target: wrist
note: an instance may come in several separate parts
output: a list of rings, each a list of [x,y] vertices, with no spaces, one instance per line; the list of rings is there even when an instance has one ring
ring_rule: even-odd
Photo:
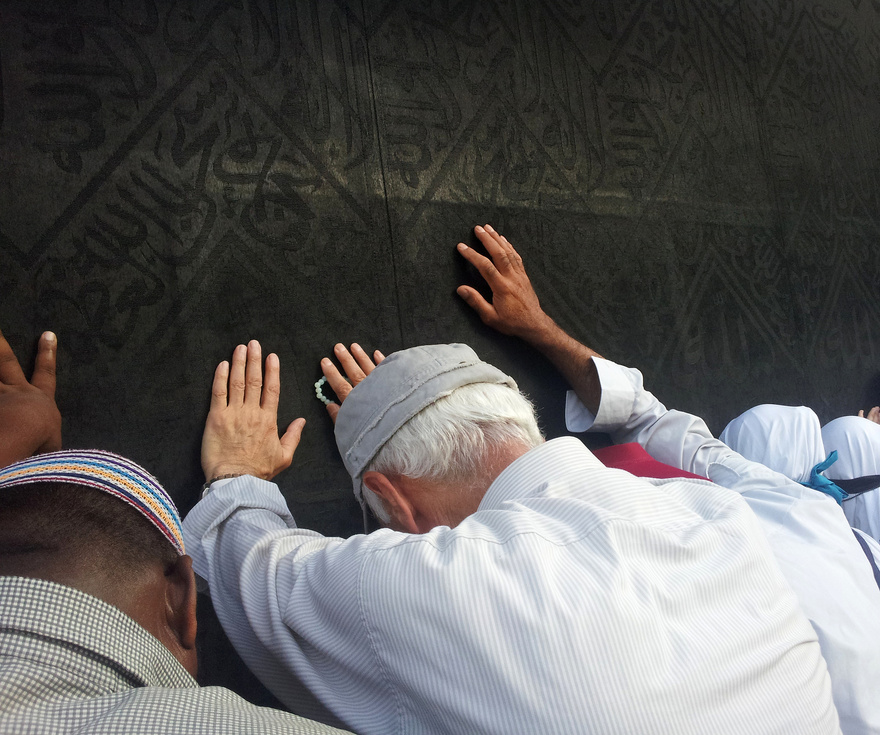
[[[532,324],[522,328],[517,335],[516,335],[536,348],[540,350],[550,347],[558,343],[561,338],[566,336],[564,332],[547,313],[542,312],[541,317]]]
[[[219,479],[226,479],[246,475],[251,475],[255,477],[261,478],[262,476],[254,467],[243,464],[224,464],[226,463],[207,466],[203,466],[203,469],[206,481],[209,482]]]
[[[207,495],[210,490],[212,485],[216,482],[223,480],[233,479],[248,473],[225,473],[227,474],[213,475],[204,483],[200,497],[203,498]]]

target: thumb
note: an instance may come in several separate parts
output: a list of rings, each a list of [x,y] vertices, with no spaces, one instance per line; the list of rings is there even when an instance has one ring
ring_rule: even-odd
[[[46,331],[41,335],[38,345],[38,350],[31,384],[38,388],[50,398],[54,398],[56,385],[56,363],[57,339],[54,333]]]
[[[327,404],[326,408],[331,419],[334,424],[335,424],[338,412],[339,412],[339,405],[333,402]]]
[[[280,440],[280,442],[284,451],[284,455],[288,462],[292,461],[293,454],[298,446],[306,421],[304,418],[298,418],[291,423]]]
[[[482,295],[472,288],[467,286],[459,286],[456,292],[470,307],[474,309],[483,321],[487,323],[494,315],[494,309],[492,305],[484,299]]]

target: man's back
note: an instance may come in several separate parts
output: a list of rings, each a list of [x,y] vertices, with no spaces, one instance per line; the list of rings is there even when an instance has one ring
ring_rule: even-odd
[[[284,712],[254,706],[222,688],[200,688],[162,644],[122,612],[92,596],[66,586],[42,580],[19,577],[0,577],[0,731],[6,735],[55,735],[90,732],[155,735],[162,733],[283,733],[287,735],[328,735],[343,732]]]
[[[248,510],[225,520],[225,530],[193,550],[198,565],[208,564],[212,583],[221,577],[228,583],[211,591],[229,633],[249,663],[266,650],[248,647],[253,637],[270,646],[277,666],[264,680],[283,698],[284,677],[295,671],[351,728],[366,733],[380,732],[829,733],[839,732],[828,676],[814,633],[779,572],[750,511],[735,493],[702,482],[670,480],[659,486],[604,467],[575,439],[560,439],[534,449],[507,467],[490,487],[477,512],[454,529],[443,527],[418,535],[382,531],[343,542],[288,528],[267,510],[277,501],[266,495],[267,511]],[[269,485],[242,478],[234,491],[213,493],[186,519],[190,534],[224,516],[247,482],[254,491],[249,507]],[[240,558],[249,551],[242,544],[250,544],[250,563],[240,572],[223,560]]]

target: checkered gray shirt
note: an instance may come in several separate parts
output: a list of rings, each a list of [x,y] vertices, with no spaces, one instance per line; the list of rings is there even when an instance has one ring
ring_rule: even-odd
[[[284,733],[288,735],[326,735],[343,731],[275,710],[254,706],[228,690],[215,687],[201,688],[159,641],[118,609],[78,590],[43,580],[0,576],[0,732],[4,735],[82,733],[160,734],[165,733]]]

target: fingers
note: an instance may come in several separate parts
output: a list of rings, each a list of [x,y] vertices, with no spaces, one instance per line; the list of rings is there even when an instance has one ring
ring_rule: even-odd
[[[497,232],[491,225],[487,224],[484,227],[485,231],[491,235],[502,249],[508,252],[516,253],[515,249],[505,236]]]
[[[500,286],[502,279],[501,275],[491,260],[473,250],[463,243],[459,243],[457,247],[460,254],[469,262],[474,266],[487,282],[493,291]]]
[[[275,353],[271,353],[266,359],[265,370],[265,380],[262,391],[261,408],[277,412],[280,396],[280,361],[278,357]]]
[[[340,406],[337,404],[332,402],[327,404],[326,408],[329,415],[333,424],[335,425]]]
[[[341,402],[344,401],[352,389],[351,385],[341,374],[333,362],[328,358],[323,358],[320,363],[323,374],[327,378],[327,382]]]
[[[366,377],[366,373],[372,370],[374,366],[370,367],[369,371],[365,371],[358,363],[352,354],[339,342],[334,348],[334,353],[342,366],[349,381],[354,387]],[[367,362],[370,362],[368,357],[360,350]]]
[[[244,402],[246,382],[245,384],[246,363],[248,348],[244,345],[239,345],[234,349],[229,373],[228,400],[228,405],[240,405]]]
[[[864,410],[859,410],[857,416],[861,417],[876,423],[880,424],[880,406],[876,406],[871,408],[866,416]]]
[[[475,233],[492,257],[496,265],[503,265],[506,261],[515,264],[522,261],[519,255],[507,238],[499,233],[490,225],[486,223],[485,227],[475,226]]]
[[[210,409],[211,411],[224,409],[228,406],[227,391],[227,387],[229,379],[230,365],[228,361],[223,361],[216,367],[212,387],[212,395]]]
[[[369,375],[376,366],[376,365],[359,344],[353,343],[351,346],[351,353],[358,365],[365,375]]]
[[[473,288],[466,286],[459,286],[456,292],[468,305],[476,311],[484,323],[488,324],[495,316],[495,311],[493,306],[488,302]]]
[[[320,363],[322,371],[327,380],[327,383],[337,396],[339,403],[331,402],[325,406],[334,425],[336,420],[340,407],[355,386],[374,370],[377,365],[385,359],[385,355],[379,350],[374,351],[372,359],[358,343],[352,343],[350,351],[341,343],[337,343],[334,348],[334,354],[342,366],[345,376],[340,371],[330,358],[323,358]]]
[[[494,241],[498,249],[493,256],[493,261],[496,267],[502,273],[509,273],[511,270],[524,272],[523,262],[521,257],[506,238],[491,227],[488,223],[485,227],[485,231]]]
[[[10,385],[26,383],[27,381],[18,361],[13,352],[9,344],[0,331],[0,382]]]
[[[505,253],[506,249],[504,242],[499,234],[489,225],[485,227],[477,225],[475,228],[475,233],[488,252],[493,258],[498,255]]]
[[[245,387],[244,402],[252,404],[259,405],[261,401],[261,395],[263,383],[263,373],[261,347],[257,340],[252,340],[248,343],[246,357]]]
[[[279,468],[279,472],[288,467],[292,460],[295,451],[301,439],[301,436],[306,423],[305,418],[298,418],[290,424],[280,440],[285,464]]]
[[[56,386],[56,367],[57,339],[53,332],[47,331],[42,334],[39,342],[34,371],[30,382],[49,397],[54,399]]]

